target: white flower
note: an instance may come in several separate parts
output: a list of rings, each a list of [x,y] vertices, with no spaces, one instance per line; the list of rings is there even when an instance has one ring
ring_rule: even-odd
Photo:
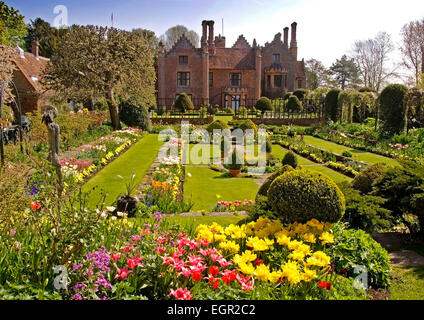
[[[110,207],[106,207],[107,211],[112,212],[114,212],[116,208],[112,206],[108,206]]]

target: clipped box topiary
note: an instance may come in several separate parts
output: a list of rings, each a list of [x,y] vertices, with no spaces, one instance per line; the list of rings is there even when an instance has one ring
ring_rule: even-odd
[[[193,110],[194,108],[193,104],[189,96],[185,93],[180,93],[182,94],[179,94],[176,100],[174,105],[177,110],[183,113],[184,113],[188,110]]]
[[[207,131],[211,134],[213,134],[213,131],[216,130],[222,130],[229,129],[229,128],[228,124],[220,120],[217,120],[213,122],[207,127]]]
[[[284,157],[283,157],[282,161],[282,165],[284,166],[288,165],[295,169],[298,167],[298,161],[296,156],[294,152],[290,151],[289,152],[288,151]]]
[[[146,107],[142,106],[135,106],[128,103],[121,103],[119,110],[119,117],[122,122],[126,125],[130,127],[137,127],[145,131],[149,131],[152,129],[149,112]]]
[[[259,189],[256,197],[261,196],[267,196],[269,188],[274,180],[276,179],[287,172],[292,171],[294,170],[292,166],[286,165],[279,169],[275,172],[270,175],[261,186]]]
[[[359,173],[352,182],[353,188],[360,191],[361,193],[366,194],[371,192],[373,183],[375,180],[383,176],[388,169],[388,168],[381,164],[375,164],[368,167]]]
[[[266,97],[260,97],[262,98],[258,99],[255,105],[255,108],[260,111],[263,116],[267,111],[271,111],[273,110],[272,105],[272,103],[270,99]]]
[[[314,218],[322,222],[328,222],[333,223],[339,221],[342,217],[345,211],[345,199],[343,194],[337,185],[329,178],[321,174],[303,170],[296,170],[285,173],[273,181],[268,191],[268,199],[272,207],[279,215],[282,220],[289,223],[297,222],[304,223]]]

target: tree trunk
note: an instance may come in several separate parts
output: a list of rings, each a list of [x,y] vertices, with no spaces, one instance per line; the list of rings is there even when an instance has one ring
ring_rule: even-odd
[[[118,112],[118,107],[115,100],[114,95],[113,89],[110,89],[108,93],[107,102],[109,109],[112,126],[114,130],[120,130],[121,128]]]

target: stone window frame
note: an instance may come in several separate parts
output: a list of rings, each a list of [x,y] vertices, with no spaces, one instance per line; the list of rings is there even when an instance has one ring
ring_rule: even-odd
[[[179,57],[179,64],[182,65],[188,65],[188,56],[186,55],[182,55],[180,56]]]
[[[283,74],[275,74],[273,75],[274,77],[274,88],[282,88],[283,86],[284,77]],[[276,80],[278,76],[280,80],[279,83],[279,85],[277,85],[278,83]]]
[[[230,75],[230,87],[241,87],[242,85],[242,76],[241,72],[231,72]],[[234,84],[234,81],[236,81],[236,84]],[[237,75],[237,77],[233,77],[236,75]]]
[[[190,72],[184,71],[180,71],[182,72],[177,72],[177,87],[189,87],[190,85]],[[183,78],[182,76],[183,74],[186,75],[188,75],[188,77]]]
[[[273,62],[280,62],[281,58],[281,57],[280,53],[274,53],[273,56]],[[275,58],[278,57],[278,59]]]
[[[208,81],[209,83],[209,87],[213,87],[213,72],[209,72],[209,77]]]

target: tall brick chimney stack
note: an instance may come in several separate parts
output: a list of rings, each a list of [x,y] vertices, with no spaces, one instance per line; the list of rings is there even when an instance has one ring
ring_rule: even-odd
[[[39,43],[38,41],[34,41],[32,44],[32,53],[37,59],[39,56]]]
[[[285,28],[284,29],[284,43],[287,47],[288,49],[288,44],[289,32],[289,28],[287,27]]]
[[[206,45],[207,47],[207,33],[208,21],[204,20],[203,22],[202,20],[202,33],[201,42],[201,46],[203,49]]]
[[[295,57],[297,60],[297,42],[296,38],[297,32],[297,23],[295,22],[293,22],[291,26],[291,36],[290,51],[293,57]]]
[[[215,54],[215,49],[214,32],[214,22],[215,21],[211,20],[208,22],[209,30],[209,37],[208,41],[209,47],[209,53],[214,54]]]

